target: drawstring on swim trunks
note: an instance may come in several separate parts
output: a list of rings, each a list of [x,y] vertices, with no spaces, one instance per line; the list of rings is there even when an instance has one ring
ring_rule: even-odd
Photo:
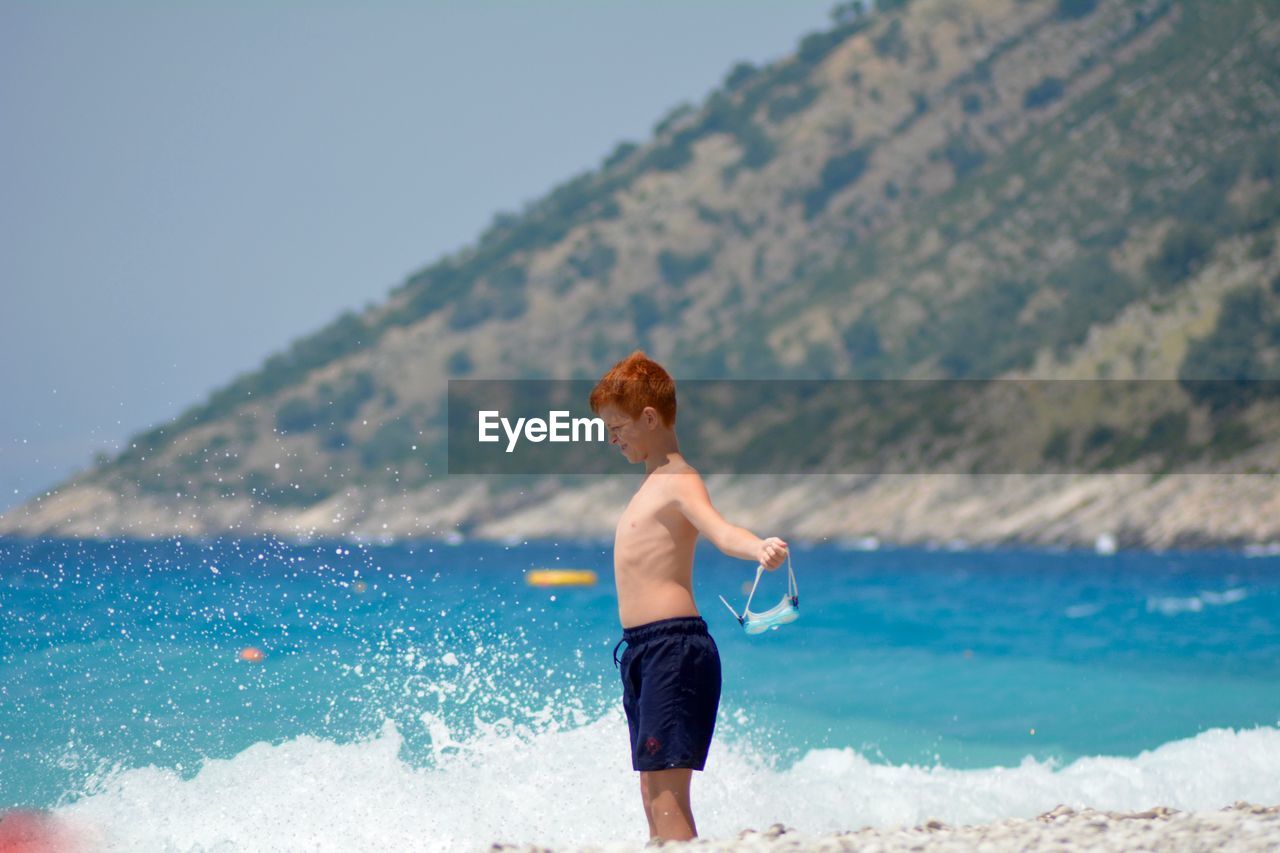
[[[680,634],[707,635],[707,627],[705,621],[699,616],[684,616],[662,619],[641,625],[623,629],[622,639],[615,645],[613,652],[615,666],[621,668],[617,650],[625,644],[628,648],[639,647],[651,639],[672,634]]]

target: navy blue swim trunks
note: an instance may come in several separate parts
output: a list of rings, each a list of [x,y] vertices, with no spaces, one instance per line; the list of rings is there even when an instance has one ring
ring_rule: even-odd
[[[628,644],[619,662],[615,651],[615,663],[620,665],[623,688],[623,704],[629,727],[633,769],[641,772],[678,768],[703,770],[713,734],[721,690],[721,666],[718,650],[701,617],[676,617],[625,629],[621,643]]]

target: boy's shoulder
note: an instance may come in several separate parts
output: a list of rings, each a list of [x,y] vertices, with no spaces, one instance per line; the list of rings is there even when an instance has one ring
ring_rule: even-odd
[[[670,464],[659,471],[662,476],[662,488],[664,492],[676,496],[705,492],[706,488],[701,475],[698,470],[688,463],[682,460]]]
[[[655,472],[667,476],[677,476],[691,478],[701,479],[700,473],[690,464],[685,460],[681,458],[670,462],[663,466]],[[670,482],[678,482],[676,479]]]

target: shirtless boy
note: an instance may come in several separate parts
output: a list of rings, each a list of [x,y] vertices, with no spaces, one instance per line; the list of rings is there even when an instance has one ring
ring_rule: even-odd
[[[785,561],[788,545],[777,537],[764,539],[727,522],[712,505],[701,476],[681,457],[675,432],[676,402],[674,382],[662,367],[638,351],[614,366],[591,391],[590,406],[608,427],[611,444],[617,445],[628,462],[645,464],[645,477],[618,521],[614,547],[615,577],[625,649],[620,660],[624,705],[629,727],[633,769],[639,771],[641,794],[651,840],[687,840],[697,836],[689,795],[692,770],[703,770],[713,732],[721,688],[719,653],[695,604],[692,589],[693,555],[699,533],[724,553],[774,569]]]

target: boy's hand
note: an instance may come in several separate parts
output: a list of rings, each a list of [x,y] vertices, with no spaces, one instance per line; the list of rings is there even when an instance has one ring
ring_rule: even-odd
[[[773,570],[781,566],[786,559],[788,546],[784,541],[777,537],[770,537],[762,541],[759,547],[757,555],[757,562],[769,570]]]

